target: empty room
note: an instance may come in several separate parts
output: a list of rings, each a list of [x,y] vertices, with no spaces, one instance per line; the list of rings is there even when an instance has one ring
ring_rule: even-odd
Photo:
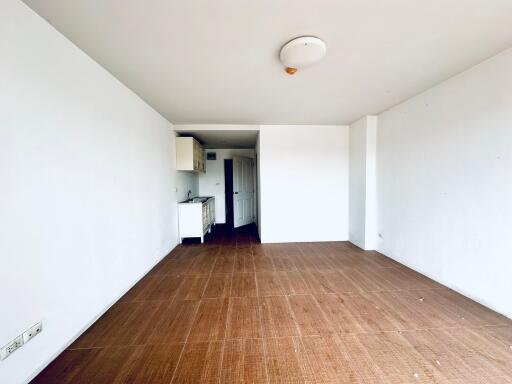
[[[366,384],[512,384],[512,1],[502,0],[0,0],[0,384],[197,384],[343,383]]]

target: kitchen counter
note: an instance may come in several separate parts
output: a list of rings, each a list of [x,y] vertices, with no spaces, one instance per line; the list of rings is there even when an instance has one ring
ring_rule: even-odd
[[[181,202],[178,204],[188,204],[201,203],[201,204],[206,202],[210,199],[212,199],[215,197],[211,196],[198,196]]]
[[[215,225],[215,198],[211,196],[198,196],[178,203],[178,219],[180,243],[183,238],[194,237],[200,237],[202,244],[204,241],[204,237],[207,232],[211,232],[211,228]]]

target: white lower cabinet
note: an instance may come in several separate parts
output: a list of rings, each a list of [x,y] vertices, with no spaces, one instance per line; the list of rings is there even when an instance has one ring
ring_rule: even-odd
[[[178,204],[179,225],[179,231],[180,243],[184,238],[193,237],[200,237],[203,244],[204,240],[204,235],[208,232],[210,232],[213,225],[215,225],[215,197],[209,197],[207,198],[195,198],[193,202],[184,202]]]

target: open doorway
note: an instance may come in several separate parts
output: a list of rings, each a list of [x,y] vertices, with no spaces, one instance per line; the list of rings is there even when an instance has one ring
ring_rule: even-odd
[[[234,227],[237,228],[254,223],[256,219],[255,212],[256,207],[255,202],[256,197],[255,194],[255,163],[254,158],[241,156],[233,156],[232,164],[233,184],[233,205]]]
[[[258,202],[257,173],[257,147],[258,131],[253,129],[229,129],[229,125],[223,130],[218,125],[213,127],[193,125],[195,126],[174,126],[177,133],[182,136],[192,136],[204,147],[205,170],[190,176],[196,180],[188,180],[188,184],[197,186],[192,194],[201,197],[215,197],[215,221],[220,230],[232,230],[239,227],[250,227],[249,223],[257,227],[257,206]],[[208,243],[208,234],[204,239]]]
[[[256,219],[256,177],[255,160],[254,158],[239,156],[233,156],[233,159],[225,159],[224,163],[226,222],[226,226],[231,229],[240,227],[255,223]]]
[[[234,229],[234,221],[233,188],[233,159],[225,159],[224,162],[225,194],[226,220],[226,225],[228,229]]]

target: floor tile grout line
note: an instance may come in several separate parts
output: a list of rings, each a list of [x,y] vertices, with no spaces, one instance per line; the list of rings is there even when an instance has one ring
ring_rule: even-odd
[[[219,371],[219,375],[218,379],[219,383],[221,382],[222,374],[222,370],[224,362],[225,347],[226,339],[226,335],[228,328],[228,323],[230,322],[230,318],[232,307],[231,298],[228,297],[227,299],[221,298],[221,300],[226,300],[228,301],[228,305],[225,324],[224,327],[224,337],[222,343],[222,352],[220,366]],[[233,257],[233,265],[230,282],[230,290],[228,291],[231,291],[231,287],[233,278],[234,268],[235,259]],[[236,253],[236,246],[235,248],[235,255]]]
[[[351,332],[347,333],[335,331],[332,331],[327,334],[291,335],[286,336],[260,337],[251,337],[227,338],[214,340],[218,342],[223,340],[227,341],[244,340],[255,340],[278,339],[283,339],[301,337],[301,338],[316,337],[324,337],[332,335],[337,335],[341,337],[346,336],[369,335],[392,334],[394,333],[399,334],[419,332],[460,330],[467,329],[479,329],[503,327],[511,328],[511,325],[485,325],[477,326],[472,326],[435,327],[386,330],[370,332]],[[121,344],[98,346],[71,348],[66,349],[68,350],[82,350],[97,349],[120,348],[127,348],[162,345],[191,344],[196,344],[209,342],[209,340],[199,340],[197,341],[175,341],[167,343],[148,343],[126,344]]]
[[[179,357],[173,372],[173,374],[170,381],[170,384],[172,384],[181,362],[184,353],[187,346],[189,337],[192,331],[193,326],[203,299],[202,298],[204,295],[207,286],[211,277],[211,274],[213,270],[213,266],[212,269],[208,278],[203,288],[203,290],[192,321],[191,320],[191,325],[188,332],[186,337]]]
[[[269,297],[278,296],[295,295],[299,296],[304,295],[316,295],[320,294],[329,295],[361,295],[365,293],[385,293],[408,292],[433,291],[445,290],[446,291],[451,291],[451,289],[446,287],[442,287],[438,288],[413,288],[407,289],[373,290],[351,291],[326,292],[324,291],[312,291],[305,293],[279,294],[261,295],[258,297]],[[131,300],[124,300],[120,299],[117,303],[134,303],[147,302],[168,301],[172,301],[176,298],[176,294],[173,298],[169,299]],[[193,274],[191,275],[176,275],[176,277],[208,277],[211,275],[199,274],[197,275]],[[258,272],[254,273],[248,272],[235,272],[235,274],[247,274],[270,273],[280,273],[278,272]],[[245,296],[228,296],[231,297],[257,297],[255,296],[247,295]],[[227,273],[220,273],[217,275],[230,275]],[[291,272],[289,271],[280,271],[283,272]]]
[[[254,272],[254,276],[256,291],[257,297],[256,295],[258,306],[258,311],[260,318],[260,324],[261,334],[263,337],[263,321],[261,313],[261,303],[259,293],[259,289],[256,277],[256,275]],[[265,368],[266,380],[267,384],[270,384],[270,379],[269,370],[267,362],[267,350],[266,352],[267,347],[265,341],[266,340],[262,340],[263,349],[264,363]],[[255,271],[254,255],[254,252],[251,245],[251,258],[253,265]]]
[[[300,345],[302,345],[303,352],[305,356],[309,366],[310,371],[313,375],[314,380],[317,381],[317,378],[310,360],[303,343],[302,338],[304,337],[300,328],[294,312],[291,306],[291,304],[288,297],[286,297],[286,301],[288,305],[289,310],[293,319],[299,335],[299,337],[298,337]],[[305,381],[304,374],[302,372],[302,376]]]

